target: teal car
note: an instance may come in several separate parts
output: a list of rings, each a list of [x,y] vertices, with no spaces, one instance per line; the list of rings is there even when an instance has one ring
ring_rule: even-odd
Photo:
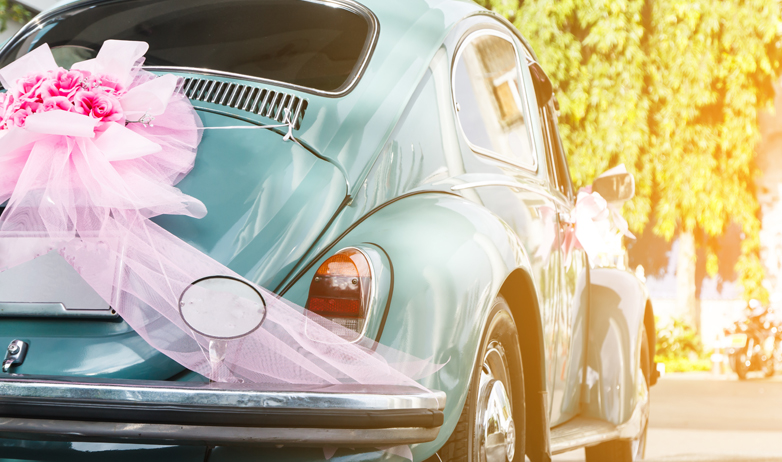
[[[557,126],[558,105],[550,83],[526,40],[505,19],[466,0],[85,0],[65,3],[38,16],[0,49],[0,68],[46,42],[62,67],[92,57],[107,38],[149,42],[145,66],[150,72],[177,75],[205,126],[278,127],[253,130],[206,130],[193,169],[177,186],[207,206],[205,219],[162,215],[155,222],[253,282],[342,326],[340,334],[351,340],[365,337],[443,367],[418,381],[430,391],[400,387],[310,386],[211,383],[150,347],[55,253],[0,273],[0,345],[8,347],[0,376],[0,460],[87,461],[332,461],[402,460],[410,454],[415,461],[549,461],[552,455],[585,447],[588,461],[641,460],[645,451],[650,386],[655,383],[653,310],[644,283],[624,267],[621,254],[588,256],[573,240],[576,200]],[[618,204],[632,196],[632,178],[621,173],[598,179],[592,188]],[[325,274],[326,262],[353,260],[356,273]],[[324,283],[324,276],[362,279],[359,289]]]

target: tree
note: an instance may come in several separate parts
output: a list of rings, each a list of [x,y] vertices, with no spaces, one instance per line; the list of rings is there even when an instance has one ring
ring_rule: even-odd
[[[682,253],[692,255],[686,261],[691,267],[676,272],[694,289],[694,243],[706,247],[708,274],[715,275],[718,269],[714,240],[734,221],[743,228],[742,255],[735,267],[747,298],[768,298],[762,286],[763,271],[759,256],[759,208],[754,192],[753,176],[757,175],[754,148],[758,139],[757,110],[771,106],[774,78],[779,67],[779,4],[773,0],[485,0],[483,4],[508,18],[529,39],[555,85],[561,109],[560,125],[576,187],[585,186],[607,168],[623,162],[637,179],[637,195],[623,210],[636,234],[648,228],[669,240],[679,234]]]
[[[28,10],[18,3],[14,3],[8,0],[0,0],[0,32],[7,30],[7,22],[10,20],[21,24],[25,24],[33,17],[29,10]]]

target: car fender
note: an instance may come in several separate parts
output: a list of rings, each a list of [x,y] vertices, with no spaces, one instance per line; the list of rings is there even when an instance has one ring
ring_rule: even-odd
[[[648,410],[644,408],[645,403],[637,391],[638,380],[643,380],[638,374],[641,350],[641,328],[646,324],[648,331],[651,312],[651,306],[645,285],[631,272],[614,268],[593,268],[590,272],[591,279],[589,325],[585,399],[588,416],[610,422],[620,427],[622,438],[633,438],[640,430],[639,421],[640,414]],[[654,345],[654,330],[648,332],[650,347]],[[654,348],[649,351],[654,354]]]
[[[375,209],[337,239],[313,261],[302,276],[284,296],[303,306],[315,270],[326,258],[342,248],[369,246],[380,249],[393,267],[393,289],[382,329],[377,338],[380,343],[442,366],[437,372],[418,381],[425,386],[446,392],[445,422],[436,441],[413,447],[416,460],[430,456],[446,442],[455,427],[466,399],[480,341],[491,305],[509,274],[515,271],[529,271],[528,259],[517,235],[499,218],[484,208],[462,197],[444,193],[422,191],[404,196]],[[371,337],[373,328],[366,334]]]

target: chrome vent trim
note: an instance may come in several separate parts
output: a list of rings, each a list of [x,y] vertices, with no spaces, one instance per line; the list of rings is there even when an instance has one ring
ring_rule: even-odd
[[[283,123],[285,113],[284,109],[288,109],[292,115],[294,123],[294,129],[299,130],[308,103],[307,100],[288,93],[231,82],[226,82],[203,78],[188,77],[184,79],[182,88],[186,96],[192,100],[197,101],[217,104],[248,112],[272,119],[278,122]]]

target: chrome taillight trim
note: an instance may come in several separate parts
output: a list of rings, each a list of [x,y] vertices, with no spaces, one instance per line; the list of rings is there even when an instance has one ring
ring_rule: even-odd
[[[294,123],[294,129],[300,128],[308,103],[307,99],[292,94],[260,87],[232,82],[225,82],[213,79],[198,77],[185,77],[182,86],[183,91],[188,98],[194,101],[216,104],[248,112],[272,119],[284,124],[286,109],[291,115],[291,119]]]
[[[370,322],[369,322],[376,308],[375,307],[378,303],[376,286],[378,282],[375,276],[377,274],[374,265],[373,260],[369,254],[362,248],[354,246],[349,246],[340,249],[329,257],[327,259],[334,255],[347,250],[354,250],[358,252],[364,257],[368,264],[370,281],[369,288],[369,293],[364,297],[362,293],[362,303],[366,302],[366,309],[361,330],[356,332],[357,338],[349,341],[349,343],[355,343],[365,338]],[[312,312],[328,320],[329,316],[324,316],[319,313]]]

